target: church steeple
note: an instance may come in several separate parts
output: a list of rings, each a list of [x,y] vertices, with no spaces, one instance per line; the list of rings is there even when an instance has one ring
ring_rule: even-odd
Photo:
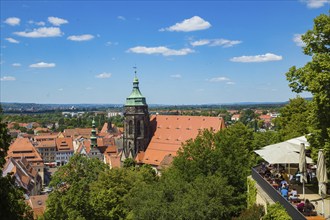
[[[91,148],[93,148],[97,147],[97,143],[96,130],[95,122],[94,117],[92,123],[91,138],[90,136],[91,144]]]
[[[139,81],[136,75],[136,69],[135,72],[135,76],[133,80],[133,88],[131,93],[126,99],[124,107],[124,130],[125,130],[123,139],[124,141],[123,145],[124,151],[123,157],[127,158],[130,157],[135,158],[137,154],[141,151],[145,151],[146,148],[149,142],[149,117],[148,106],[146,102],[146,98],[142,95],[139,89]]]
[[[146,100],[146,99],[142,94],[139,89],[139,81],[136,75],[136,70],[135,72],[135,76],[133,82],[133,88],[131,94],[126,99],[126,101],[125,105],[128,106],[142,106],[147,105]]]

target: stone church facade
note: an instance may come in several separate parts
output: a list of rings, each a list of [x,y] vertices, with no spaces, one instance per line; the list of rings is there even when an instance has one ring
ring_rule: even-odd
[[[139,89],[139,82],[136,76],[133,81],[133,89],[129,97],[127,97],[126,102],[124,106],[124,123],[123,150],[123,154],[124,158],[135,158],[137,154],[141,151],[145,151],[148,145],[150,140],[149,125],[150,121],[148,109],[148,106],[146,102],[146,98],[142,95]]]

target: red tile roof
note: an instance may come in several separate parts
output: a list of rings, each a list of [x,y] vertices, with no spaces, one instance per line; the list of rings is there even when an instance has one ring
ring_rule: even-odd
[[[16,159],[23,157],[25,157],[28,161],[33,162],[39,163],[43,163],[43,161],[40,155],[32,144],[28,138],[17,138],[10,146],[8,152],[7,151],[8,155],[7,158],[12,157]]]
[[[43,215],[46,209],[46,200],[48,199],[48,195],[38,195],[34,196],[30,196],[30,197],[26,202],[32,209],[34,214],[34,218],[37,219],[37,217]]]
[[[73,148],[73,140],[70,136],[69,138],[58,138],[56,139],[56,143],[57,151],[71,151],[75,150]]]
[[[49,148],[56,147],[56,145],[55,140],[49,140],[45,141],[40,141],[36,147],[37,148]]]
[[[154,165],[159,165],[167,155],[175,156],[182,143],[186,142],[187,140],[196,138],[199,133],[200,132],[205,129],[211,129],[216,132],[226,127],[223,118],[217,117],[191,116],[179,116],[157,115],[153,115],[150,120],[152,128],[151,130],[155,131],[152,138],[142,159],[141,160],[142,155],[139,153],[137,159],[143,163]]]

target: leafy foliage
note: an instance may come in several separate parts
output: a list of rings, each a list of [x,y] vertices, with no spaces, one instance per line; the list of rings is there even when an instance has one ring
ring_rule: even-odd
[[[249,178],[247,180],[248,187],[247,198],[247,207],[250,208],[254,206],[256,202],[257,189],[255,185],[255,181]]]
[[[255,204],[250,207],[242,212],[239,217],[233,218],[233,220],[255,220],[262,219],[262,217],[264,214],[264,207],[261,205],[257,205]]]
[[[324,150],[328,171],[330,173],[330,85],[330,16],[328,15],[322,14],[314,19],[314,26],[312,30],[309,30],[301,37],[306,46],[304,48],[304,54],[312,56],[312,60],[300,68],[292,67],[289,70],[286,74],[290,86],[293,91],[299,93],[305,91],[312,93],[313,97],[311,104],[311,113],[308,119],[308,121],[311,126],[311,135],[307,137],[312,147],[312,155],[315,160],[317,156],[318,149],[324,148]]]
[[[288,214],[282,205],[278,202],[277,202],[273,204],[268,206],[267,209],[267,214],[261,219],[266,220],[292,220],[292,219]]]
[[[90,207],[90,184],[94,181],[96,181],[100,173],[107,169],[107,166],[97,159],[90,159],[80,155],[75,155],[70,159],[69,163],[59,168],[59,169],[53,176],[50,186],[54,186],[54,191],[49,196],[47,203],[47,209],[45,215],[47,219],[89,219],[93,217],[93,211]]]
[[[276,126],[282,141],[283,141],[300,136],[308,134],[310,125],[309,126],[308,118],[310,114],[310,103],[304,99],[299,96],[293,99],[290,99],[290,101],[287,105],[280,109],[280,117],[276,118]]]
[[[47,203],[47,209],[45,215],[45,219],[121,219],[126,218],[130,210],[128,209],[125,201],[130,199],[127,195],[132,189],[138,185],[145,185],[157,180],[154,170],[148,166],[124,168],[120,169],[110,169],[100,161],[96,159],[92,159],[79,155],[75,155],[70,159],[69,163],[61,167],[55,174],[50,184],[54,187],[54,191],[49,196]]]
[[[163,172],[159,181],[153,182],[147,187],[143,185],[132,190],[129,197],[128,205],[132,210],[129,216],[135,219],[228,219],[239,214],[246,205],[246,178],[249,174],[251,165],[254,163],[254,158],[250,155],[252,150],[251,145],[254,133],[241,123],[236,124],[215,134],[209,130],[205,130],[194,140],[189,140],[182,148],[174,159],[172,166]]]

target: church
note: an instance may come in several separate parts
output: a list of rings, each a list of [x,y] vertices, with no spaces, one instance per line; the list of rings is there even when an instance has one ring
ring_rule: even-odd
[[[205,129],[210,129],[215,132],[225,128],[225,123],[223,118],[219,117],[195,116],[165,115],[149,115],[148,106],[145,98],[140,91],[139,86],[139,82],[135,72],[135,77],[133,81],[133,88],[131,93],[126,99],[124,107],[124,124],[123,147],[121,158],[122,163],[127,158],[132,158],[139,164],[148,164],[157,169],[162,169],[170,164],[184,142],[190,139],[195,139],[200,132]]]

